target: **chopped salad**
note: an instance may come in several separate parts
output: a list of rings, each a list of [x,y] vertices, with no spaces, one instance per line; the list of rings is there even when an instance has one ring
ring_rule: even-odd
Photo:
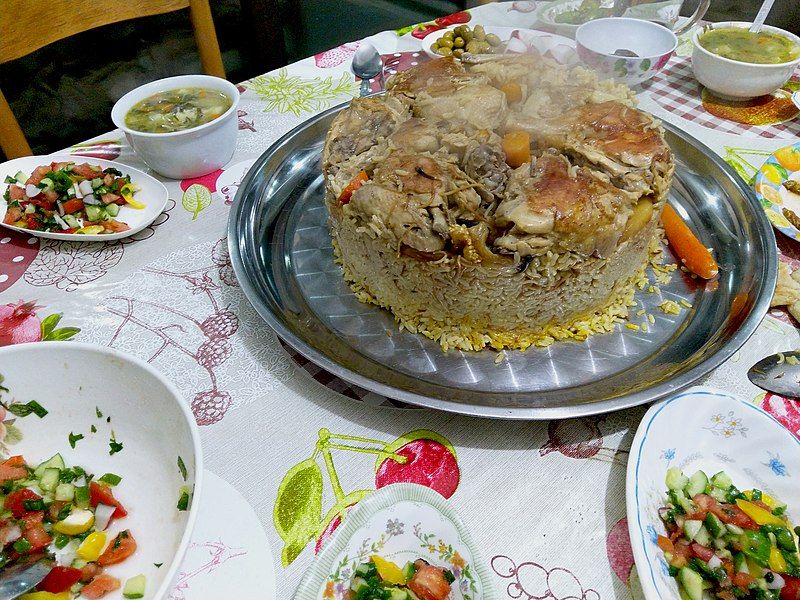
[[[117,220],[121,206],[126,205],[138,209],[144,208],[143,204],[132,198],[138,189],[129,176],[112,167],[104,168],[100,165],[78,164],[71,162],[54,162],[48,165],[39,166],[29,175],[21,171],[13,177],[6,177],[5,182],[8,186],[4,194],[7,208],[3,223],[30,230],[61,233],[94,234],[107,234],[126,231],[131,228],[125,223]]]
[[[678,580],[681,599],[688,600],[718,598],[722,600],[800,600],[800,555],[797,550],[800,527],[793,527],[786,514],[786,505],[758,489],[740,491],[724,471],[710,477],[700,470],[688,477],[678,468],[670,468],[666,474],[667,502],[658,512],[669,534],[658,536],[657,541],[669,566],[670,574]]]
[[[433,566],[422,559],[407,563],[402,568],[393,562],[373,554],[368,562],[362,563],[356,567],[349,591],[348,600],[446,600],[450,597],[451,585],[455,578],[452,572],[445,568]]]
[[[115,496],[112,488],[121,481],[121,477],[108,472],[97,479],[80,466],[67,467],[59,453],[37,466],[29,465],[22,456],[12,456],[0,464],[0,488],[2,507],[0,514],[0,568],[12,567],[20,558],[42,554],[51,554],[57,563],[34,591],[21,596],[21,600],[68,600],[80,596],[91,599],[99,598],[122,587],[120,580],[105,572],[106,568],[126,560],[136,551],[137,543],[128,528],[111,535],[108,530],[111,524],[126,517],[128,512]],[[144,594],[144,575],[128,579],[123,592],[125,598],[142,598]]]

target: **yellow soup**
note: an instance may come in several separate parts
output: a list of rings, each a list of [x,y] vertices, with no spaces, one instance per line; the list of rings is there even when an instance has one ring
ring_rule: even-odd
[[[228,110],[232,104],[230,98],[220,91],[193,87],[186,87],[157,93],[136,103],[125,116],[125,125],[133,130],[151,133],[165,133],[194,128],[216,119]]]
[[[787,37],[769,32],[751,33],[748,29],[738,28],[722,28],[708,30],[699,37],[699,41],[702,47],[713,53],[726,58],[743,62],[762,64],[774,64],[788,62],[793,60],[800,56],[800,47]]]

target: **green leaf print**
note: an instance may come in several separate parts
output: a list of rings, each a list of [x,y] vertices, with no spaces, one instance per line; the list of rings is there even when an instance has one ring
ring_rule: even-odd
[[[323,478],[321,470],[313,458],[309,458],[291,468],[284,478],[279,487],[273,512],[273,519],[276,530],[285,543],[281,556],[283,565],[287,566],[292,563],[316,534],[322,515]]]
[[[42,341],[62,341],[70,339],[80,332],[80,328],[72,327],[56,328],[60,321],[63,315],[62,313],[56,313],[48,316],[42,320],[41,325]]]
[[[326,78],[303,79],[295,75],[289,75],[287,69],[283,68],[278,71],[277,75],[263,75],[255,78],[244,84],[248,88],[253,90],[266,104],[263,112],[291,113],[298,116],[305,112],[317,112],[330,106],[332,100],[343,97],[355,97],[358,92],[358,87],[352,75],[344,73],[337,82],[330,76]]]
[[[185,210],[192,213],[192,220],[196,220],[199,214],[211,204],[212,200],[212,195],[208,188],[200,184],[193,184],[187,188],[182,197],[181,203]]]
[[[41,336],[43,340],[49,339],[48,335],[49,336],[58,324],[62,316],[59,312],[55,314],[52,314],[42,320],[41,325]]]
[[[23,434],[15,425],[11,424],[6,424],[6,435],[3,441],[6,444],[12,445],[20,442],[23,438]]]

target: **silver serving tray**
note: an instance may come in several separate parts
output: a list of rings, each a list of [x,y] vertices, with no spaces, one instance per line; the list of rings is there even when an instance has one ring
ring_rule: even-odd
[[[678,272],[669,285],[661,286],[663,297],[637,291],[638,306],[657,318],[647,333],[619,326],[615,332],[591,337],[585,343],[558,342],[547,348],[508,352],[502,362],[496,363],[497,352],[442,351],[437,343],[414,333],[400,332],[390,312],[359,302],[342,279],[341,269],[334,263],[327,221],[320,161],[324,138],[333,119],[347,104],[330,109],[283,136],[255,162],[239,188],[229,220],[229,247],[235,273],[249,301],[277,334],[310,360],[343,379],[383,395],[417,405],[478,416],[517,419],[551,419],[596,414],[652,402],[692,383],[728,359],[753,333],[767,311],[777,278],[776,244],[772,228],[750,188],[708,147],[666,122],[667,140],[676,156],[677,168],[670,199],[705,244],[713,248],[720,267],[719,280],[701,284]],[[664,315],[656,306],[663,299],[688,300],[693,307],[677,316]]]

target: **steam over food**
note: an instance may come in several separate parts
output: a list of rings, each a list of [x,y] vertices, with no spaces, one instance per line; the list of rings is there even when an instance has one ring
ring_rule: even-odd
[[[332,238],[345,275],[361,299],[390,309],[403,327],[439,341],[444,349],[524,348],[547,339],[579,338],[603,329],[604,310],[632,288],[648,260],[648,249],[661,238],[657,225],[675,167],[659,122],[634,107],[634,96],[627,87],[602,80],[583,68],[567,68],[536,55],[440,58],[391,77],[384,96],[357,99],[334,120],[324,145],[323,164]]]

